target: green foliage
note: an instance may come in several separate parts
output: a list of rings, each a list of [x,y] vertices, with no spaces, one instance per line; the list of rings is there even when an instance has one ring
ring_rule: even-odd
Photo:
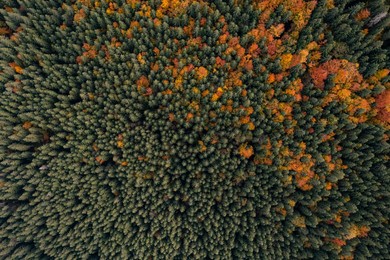
[[[299,1],[170,1],[6,0],[0,2],[0,259],[160,259],[339,259],[389,259],[389,180],[387,163],[390,147],[388,143],[390,114],[387,110],[389,98],[388,14],[388,6],[382,1]]]

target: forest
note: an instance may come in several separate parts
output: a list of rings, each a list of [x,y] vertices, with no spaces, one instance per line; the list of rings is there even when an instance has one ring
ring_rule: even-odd
[[[100,0],[0,0],[0,259],[354,259],[390,259],[390,172],[389,168],[390,102],[390,2],[385,0]]]

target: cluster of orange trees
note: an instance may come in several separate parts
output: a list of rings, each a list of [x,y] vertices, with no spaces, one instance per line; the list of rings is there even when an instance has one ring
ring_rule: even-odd
[[[384,0],[258,0],[254,1],[130,0],[5,0],[0,4],[0,258],[75,259],[156,259],[160,258],[179,259],[386,259],[390,258],[389,243],[390,176],[388,172],[390,107],[389,7]]]

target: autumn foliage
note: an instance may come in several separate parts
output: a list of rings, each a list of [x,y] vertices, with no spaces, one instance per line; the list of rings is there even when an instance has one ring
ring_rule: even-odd
[[[390,259],[388,214],[390,178],[388,173],[390,112],[388,5],[385,1],[309,0],[204,1],[154,0],[149,1],[127,0],[16,1],[8,0],[0,2],[0,198],[1,259],[193,259]]]

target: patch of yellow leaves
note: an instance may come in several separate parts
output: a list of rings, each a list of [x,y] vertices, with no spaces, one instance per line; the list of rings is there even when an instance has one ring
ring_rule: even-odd
[[[292,224],[295,226],[302,228],[305,228],[306,226],[305,222],[305,218],[302,216],[298,216],[300,217],[297,217],[292,220]]]
[[[249,145],[248,147],[247,143],[243,143],[245,144],[240,145],[239,150],[239,154],[244,157],[248,159],[249,158],[254,154],[254,152],[253,147]]]
[[[200,152],[204,152],[208,149],[207,148],[204,143],[203,141],[198,141],[198,143],[200,146]]]
[[[293,57],[293,55],[289,53],[287,54],[283,54],[281,57],[280,65],[281,65],[283,70],[285,70],[289,68],[291,63],[291,61]]]
[[[86,16],[85,11],[82,9],[81,9],[77,11],[74,16],[74,20],[75,22],[79,22],[85,18]]]
[[[28,122],[23,122],[25,123],[21,126],[25,129],[28,129],[32,127],[32,123],[27,121]]]
[[[219,87],[216,92],[216,93],[213,94],[211,100],[212,101],[216,101],[221,97],[223,93],[223,89],[220,87]]]
[[[198,79],[200,79],[200,80],[208,76],[208,70],[202,66],[198,68],[197,67],[197,71],[196,69],[197,73]]]
[[[9,64],[11,68],[12,67],[15,71],[16,73],[21,74],[23,73],[23,69],[14,62]]]
[[[345,238],[348,240],[358,237],[363,237],[367,236],[367,235],[370,230],[371,229],[367,226],[362,226],[360,227],[356,225],[352,225],[348,232],[348,233]]]

